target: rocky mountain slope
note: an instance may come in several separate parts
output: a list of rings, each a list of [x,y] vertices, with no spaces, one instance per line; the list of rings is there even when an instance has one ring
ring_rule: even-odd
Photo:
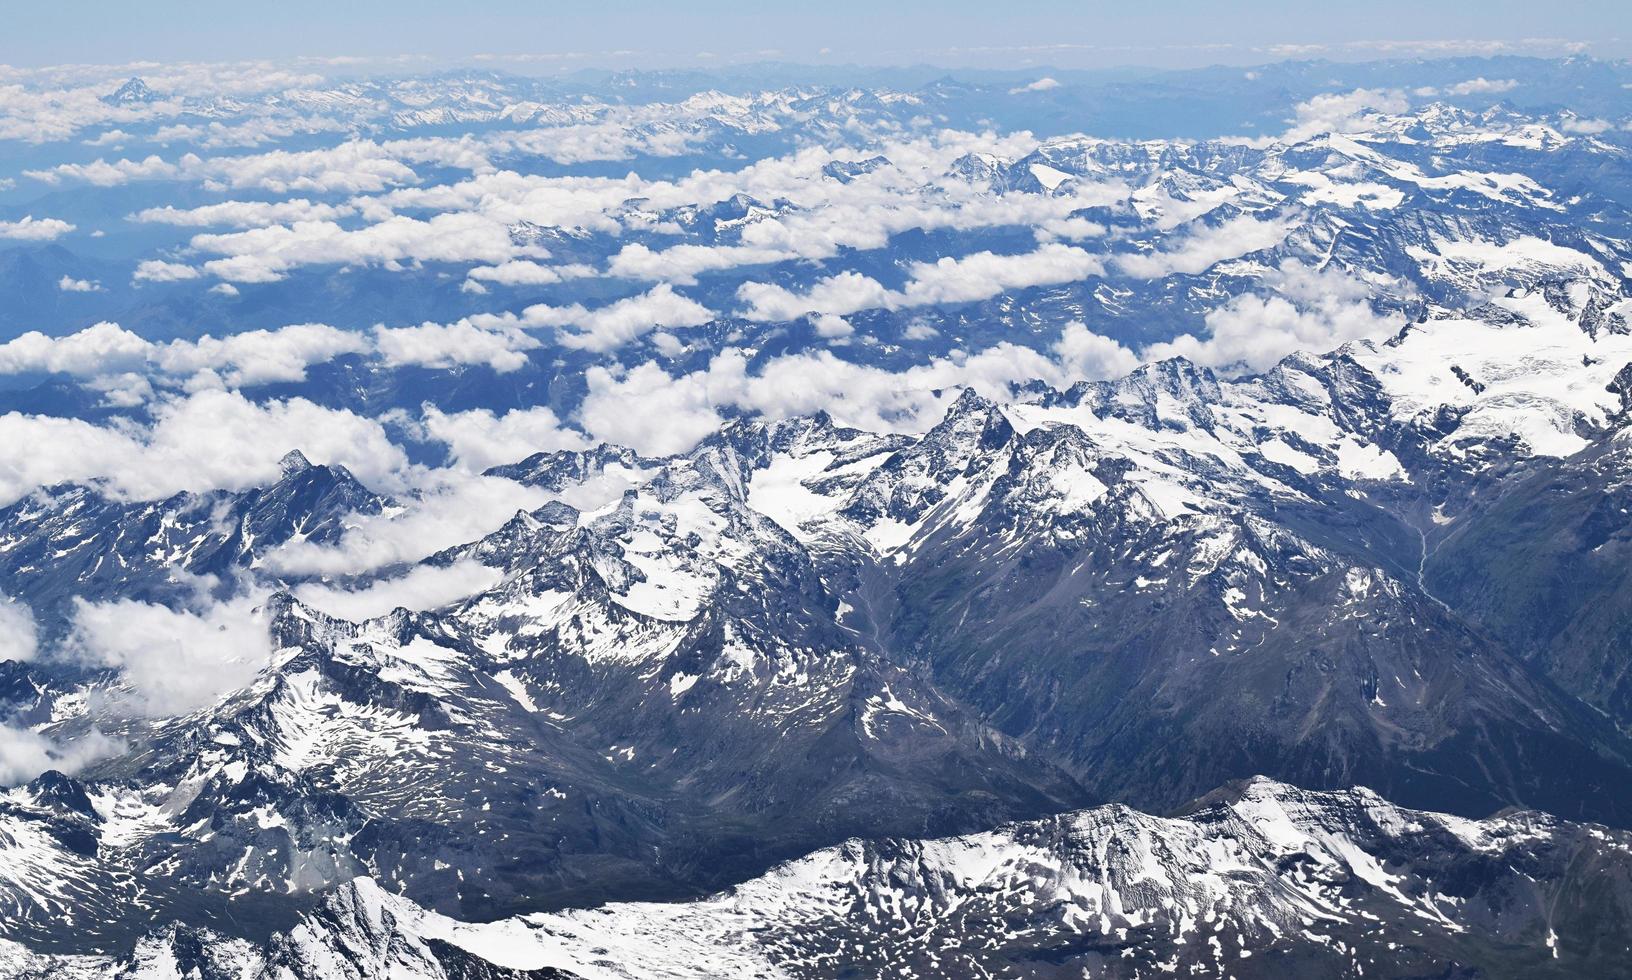
[[[1229,382],[1180,359],[1151,364],[1118,381],[1029,390],[1006,404],[966,391],[924,436],[873,434],[817,417],[732,423],[683,456],[644,460],[622,449],[538,456],[495,473],[565,494],[617,469],[634,484],[609,503],[580,509],[558,499],[425,564],[482,563],[498,583],[444,608],[350,623],[281,592],[264,601],[274,654],[254,684],[186,717],[96,722],[123,749],[71,778],[52,773],[9,793],[4,814],[6,937],[43,952],[116,953],[173,919],[264,944],[360,874],[421,907],[469,921],[620,899],[699,896],[846,837],[911,838],[966,832],[1111,798],[1161,813],[1253,772],[1319,789],[1368,784],[1401,803],[1478,816],[1515,804],[1624,826],[1632,803],[1632,743],[1616,724],[1613,693],[1582,699],[1594,676],[1618,663],[1613,632],[1592,632],[1591,593],[1558,621],[1602,643],[1572,647],[1573,661],[1505,626],[1444,563],[1511,568],[1511,535],[1481,545],[1476,529],[1564,478],[1593,488],[1569,497],[1590,510],[1613,498],[1630,337],[1603,313],[1625,302],[1589,283],[1563,282],[1513,292],[1471,312],[1434,311],[1390,340],[1289,358],[1267,373]],[[22,582],[29,553],[85,554],[59,569],[93,585],[111,563],[119,590],[162,589],[172,553],[262,576],[283,541],[344,534],[348,510],[376,514],[385,503],[343,473],[294,461],[276,486],[204,503],[185,498],[158,507],[114,504],[91,490],[58,490],[5,512]],[[85,692],[22,669],[11,682],[38,732],[68,741],[92,724]]]
[[[1631,976],[1632,691],[1628,512],[1632,410],[1632,150],[1625,65],[1576,59],[1300,64],[1151,75],[956,78],[767,66],[710,72],[362,75],[358,67],[18,70],[0,120],[0,471],[0,978],[485,978],[970,976],[1499,977]]]
[[[124,959],[12,957],[25,975],[156,977],[185,972],[198,978],[533,977],[634,978],[912,976],[1207,976],[1533,977],[1609,975],[1631,966],[1632,840],[1626,833],[1519,810],[1480,822],[1399,808],[1364,790],[1318,794],[1260,778],[1224,786],[1171,819],[1110,805],[951,839],[852,841],[792,861],[718,895],[685,904],[626,903],[468,925],[424,910],[367,877],[348,882],[261,953],[217,936],[170,930],[146,938]]]

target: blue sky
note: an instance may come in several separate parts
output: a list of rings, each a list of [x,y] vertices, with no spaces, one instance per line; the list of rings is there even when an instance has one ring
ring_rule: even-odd
[[[536,56],[539,71],[566,65],[698,66],[756,60],[995,67],[1250,64],[1292,56],[1352,59],[1461,53],[1562,54],[1572,48],[1608,58],[1632,55],[1632,4],[1618,0],[1381,0],[1335,3],[1282,0],[1147,0],[1143,2],[1008,0],[745,2],[738,0],[559,2],[507,0],[477,4],[407,0],[284,0],[278,3],[228,3],[191,0],[4,2],[0,4],[0,63],[29,67],[63,63],[239,59],[259,57],[424,55],[449,60],[484,54]]]

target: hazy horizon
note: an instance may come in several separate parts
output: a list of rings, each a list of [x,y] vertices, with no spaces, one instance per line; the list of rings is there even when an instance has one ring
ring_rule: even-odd
[[[528,65],[547,71],[581,68],[703,68],[763,61],[858,67],[933,65],[955,68],[1163,69],[1268,63],[1289,59],[1322,58],[1340,61],[1466,55],[1586,55],[1620,59],[1632,54],[1632,11],[1596,1],[1536,5],[1518,2],[1413,4],[1392,0],[1349,11],[1275,0],[1228,4],[1184,0],[1156,9],[1097,3],[1030,3],[1007,9],[999,20],[986,5],[972,3],[867,5],[848,0],[797,9],[726,2],[691,3],[680,9],[639,0],[613,14],[581,4],[543,4],[507,0],[476,10],[448,10],[435,4],[364,1],[339,7],[301,0],[274,8],[206,7],[188,0],[165,0],[136,8],[74,2],[8,12],[8,42],[0,45],[0,64],[23,69],[68,65],[311,59]]]

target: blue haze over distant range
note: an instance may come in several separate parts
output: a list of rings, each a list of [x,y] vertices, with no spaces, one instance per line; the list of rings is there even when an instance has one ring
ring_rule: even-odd
[[[452,59],[484,53],[522,60],[548,73],[580,65],[651,68],[781,59],[803,62],[1017,67],[1049,64],[1066,67],[1242,65],[1292,56],[1359,59],[1467,54],[1510,54],[1626,56],[1632,28],[1627,6],[1605,0],[1569,0],[1544,4],[1513,0],[1384,0],[1363,4],[1327,4],[1280,0],[1178,0],[1149,4],[1072,0],[1036,0],[997,7],[979,0],[876,2],[839,0],[816,4],[706,0],[677,3],[637,0],[615,4],[505,0],[480,4],[371,0],[339,4],[300,0],[275,5],[203,3],[179,0],[129,5],[70,0],[59,4],[7,4],[7,42],[0,50],[0,63],[32,65],[316,56]]]

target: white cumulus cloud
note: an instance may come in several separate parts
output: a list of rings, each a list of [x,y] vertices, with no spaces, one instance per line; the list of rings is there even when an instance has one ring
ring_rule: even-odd
[[[1044,76],[1029,83],[1009,89],[1009,94],[1017,94],[1047,91],[1059,88],[1061,83],[1054,78]]]
[[[589,442],[581,432],[564,427],[554,411],[544,406],[512,410],[500,415],[483,408],[446,414],[433,405],[427,404],[422,408],[421,428],[424,438],[446,444],[455,463],[476,473],[496,465],[516,462],[538,452],[588,448]]]
[[[889,290],[875,279],[850,270],[820,279],[802,293],[763,282],[747,282],[738,288],[738,297],[745,305],[742,316],[755,321],[787,321],[807,314],[843,316],[871,308],[900,309],[986,300],[1011,290],[1078,281],[1104,272],[1103,259],[1078,247],[1050,241],[1027,253],[1005,255],[983,251],[959,257],[944,257],[934,262],[916,262],[908,264],[909,279],[900,291]]]
[[[366,620],[388,614],[399,607],[417,611],[440,608],[480,593],[498,584],[504,578],[501,571],[471,561],[459,561],[446,566],[420,565],[395,578],[377,580],[359,589],[351,590],[320,584],[306,584],[294,590],[298,599],[328,614],[354,621]]]
[[[0,662],[9,661],[25,662],[34,659],[38,651],[38,630],[32,611],[28,605],[13,598],[0,594]]]
[[[144,715],[168,716],[206,706],[221,696],[246,684],[269,663],[272,651],[265,613],[252,598],[243,597],[195,611],[123,599],[106,602],[76,601],[67,648],[90,664],[118,668],[126,690],[110,695],[117,707]]]
[[[92,763],[117,754],[124,749],[124,742],[108,737],[95,727],[70,740],[58,740],[29,729],[9,724],[0,724],[0,786],[13,785],[28,781],[48,770],[55,770],[69,774],[75,773]]]
[[[1198,275],[1220,262],[1274,246],[1283,241],[1294,225],[1288,218],[1259,219],[1249,215],[1240,215],[1216,225],[1201,226],[1174,244],[1155,252],[1117,256],[1114,263],[1124,274],[1152,280],[1174,274]]]
[[[52,241],[75,230],[76,226],[60,219],[52,218],[39,218],[29,215],[15,221],[0,221],[0,239],[6,239],[28,241]]]
[[[1342,272],[1319,272],[1296,262],[1286,264],[1265,282],[1273,291],[1267,294],[1247,294],[1236,297],[1206,315],[1204,335],[1184,334],[1171,341],[1151,345],[1142,353],[1148,361],[1179,355],[1203,365],[1227,371],[1262,371],[1295,351],[1324,352],[1349,341],[1381,336],[1400,329],[1399,317],[1377,314],[1370,303],[1367,285]]]
[[[16,413],[0,414],[0,445],[29,448],[0,455],[0,501],[12,502],[40,487],[65,482],[98,485],[116,497],[155,500],[183,490],[243,489],[276,481],[280,474],[278,460],[290,449],[300,449],[315,462],[345,465],[367,484],[388,489],[399,487],[407,459],[376,421],[300,399],[257,404],[232,391],[206,390],[156,401],[151,425],[122,422],[101,426],[82,420]]]

